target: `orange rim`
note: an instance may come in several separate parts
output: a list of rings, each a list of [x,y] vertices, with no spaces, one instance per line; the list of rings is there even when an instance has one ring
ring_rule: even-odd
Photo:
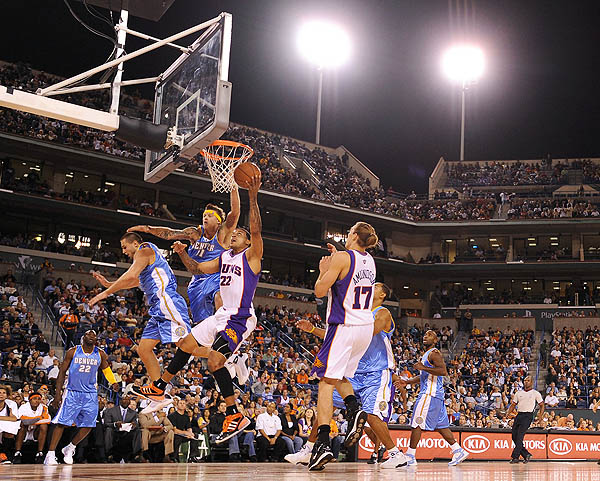
[[[203,150],[202,153],[203,157],[208,158],[211,160],[234,160],[247,159],[253,156],[254,152],[252,148],[244,144],[238,142],[227,140],[222,140],[220,139],[215,141]],[[211,151],[208,149],[217,148],[219,147],[229,147],[233,149],[239,148],[243,149],[242,155],[238,157],[225,156]]]

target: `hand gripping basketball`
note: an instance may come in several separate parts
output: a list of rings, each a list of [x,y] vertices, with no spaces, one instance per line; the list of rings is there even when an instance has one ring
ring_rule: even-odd
[[[252,162],[244,162],[238,165],[234,171],[234,177],[235,181],[239,186],[247,189],[250,187],[252,179],[255,176],[261,177],[261,172],[258,166]]]

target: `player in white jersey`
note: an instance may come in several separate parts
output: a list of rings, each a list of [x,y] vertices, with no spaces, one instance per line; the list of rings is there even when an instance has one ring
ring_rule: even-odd
[[[374,318],[374,328],[371,341],[367,350],[360,361],[354,377],[349,379],[356,395],[360,400],[363,408],[368,415],[367,420],[371,428],[369,436],[373,441],[376,449],[380,440],[388,451],[390,457],[381,466],[385,469],[395,468],[407,464],[403,454],[395,445],[389,433],[387,424],[393,408],[394,390],[393,381],[399,379],[393,372],[395,365],[391,343],[391,338],[395,328],[394,320],[389,310],[381,305],[391,292],[385,284],[379,282],[374,285],[372,314]],[[311,433],[305,446],[298,453],[286,455],[285,460],[293,464],[307,464],[310,460],[310,451],[317,437],[317,426],[313,426]],[[303,319],[297,322],[295,326],[324,340],[326,330],[313,326],[311,322]],[[344,408],[344,402],[338,393],[334,391],[333,402],[335,408]]]
[[[177,241],[173,247],[180,256],[190,272],[207,274],[220,272],[220,289],[223,305],[216,313],[195,326],[190,333],[182,341],[172,361],[159,379],[146,386],[134,387],[132,392],[141,397],[156,401],[160,401],[170,380],[186,365],[193,353],[201,346],[209,348],[208,367],[213,375],[227,406],[227,415],[223,424],[223,431],[215,442],[221,443],[231,438],[250,424],[250,420],[237,411],[231,375],[225,365],[227,359],[237,351],[239,346],[254,330],[257,322],[252,302],[261,270],[261,261],[263,254],[263,241],[261,235],[261,220],[257,197],[260,186],[260,176],[254,176],[248,188],[250,203],[250,233],[242,228],[235,229],[231,237],[231,249],[222,253],[218,259],[199,263],[189,257],[185,252],[185,245]]]
[[[448,465],[453,466],[461,462],[469,456],[456,441],[449,427],[449,422],[444,401],[444,391],[443,378],[448,375],[447,369],[440,351],[435,347],[439,341],[436,332],[428,329],[423,338],[423,344],[427,350],[420,361],[413,365],[414,369],[421,371],[419,375],[407,380],[400,379],[397,383],[400,387],[409,384],[420,384],[420,391],[413,407],[413,412],[411,420],[411,429],[410,446],[406,454],[409,466],[417,464],[415,456],[418,443],[421,437],[422,430],[439,432],[449,445],[452,451],[452,459]]]
[[[345,444],[349,446],[357,442],[367,419],[367,413],[361,410],[348,378],[353,376],[360,360],[367,349],[372,338],[374,322],[372,312],[373,294],[376,275],[375,260],[365,251],[377,244],[378,238],[373,227],[366,222],[359,222],[350,229],[345,246],[348,250],[334,253],[321,259],[319,266],[320,274],[315,284],[315,297],[328,296],[327,329],[322,346],[316,357],[312,372],[320,377],[317,409],[318,435],[309,464],[309,470],[321,470],[333,457],[329,438],[331,417],[333,409],[333,392],[335,388],[342,397],[347,408],[348,428]]]

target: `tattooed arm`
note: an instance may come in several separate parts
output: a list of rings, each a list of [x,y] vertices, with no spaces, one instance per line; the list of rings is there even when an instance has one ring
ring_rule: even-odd
[[[128,229],[127,232],[137,232],[148,233],[157,237],[168,240],[187,240],[194,242],[200,238],[200,235],[197,228],[193,227],[189,227],[179,230],[166,227],[158,227],[146,225],[137,225],[139,226],[134,226]]]

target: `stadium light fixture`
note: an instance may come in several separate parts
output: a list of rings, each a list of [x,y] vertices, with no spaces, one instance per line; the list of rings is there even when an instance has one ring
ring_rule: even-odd
[[[464,160],[464,143],[465,121],[465,92],[472,84],[476,83],[483,74],[485,69],[485,56],[482,50],[478,47],[471,45],[457,45],[448,49],[444,54],[442,58],[442,69],[446,76],[452,81],[461,85],[461,132],[460,161]]]
[[[316,66],[319,74],[317,108],[317,115],[315,143],[320,144],[320,133],[321,115],[322,95],[323,73],[324,69],[333,68],[340,66],[347,60],[350,54],[350,40],[346,32],[339,26],[335,24],[322,21],[312,21],[305,24],[300,28],[297,39],[298,48],[304,58]]]

